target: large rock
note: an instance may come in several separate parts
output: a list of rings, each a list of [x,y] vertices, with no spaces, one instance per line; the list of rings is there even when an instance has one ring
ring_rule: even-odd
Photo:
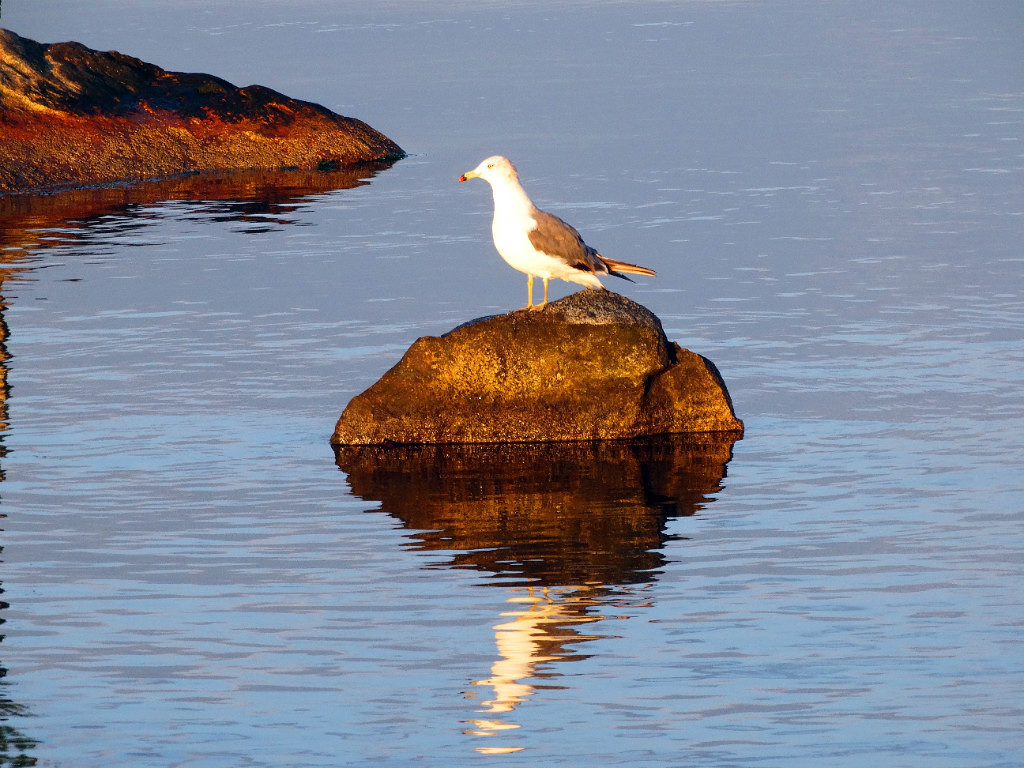
[[[712,362],[667,340],[659,319],[640,305],[612,292],[584,290],[534,311],[518,311],[465,324],[440,337],[424,337],[415,341],[399,363],[366,391],[352,400],[339,419],[331,442],[340,445],[475,443],[611,440],[673,434],[743,431],[722,378]]]
[[[170,72],[117,52],[102,53],[73,42],[44,45],[0,28],[0,193],[55,188],[172,175],[201,170],[302,168],[331,168],[369,161],[394,160],[405,155],[399,146],[361,121],[341,116],[319,105],[292,99],[263,86],[238,87],[211,75]]]

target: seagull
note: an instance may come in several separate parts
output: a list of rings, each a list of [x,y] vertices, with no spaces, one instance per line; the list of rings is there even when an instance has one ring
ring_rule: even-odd
[[[590,288],[607,290],[598,279],[597,275],[612,275],[631,281],[625,273],[652,276],[656,274],[654,270],[604,257],[585,243],[577,230],[561,219],[536,207],[521,186],[516,169],[505,156],[493,156],[484,160],[474,169],[460,176],[459,182],[481,177],[491,185],[494,201],[492,232],[495,247],[503,259],[515,269],[528,274],[528,304],[523,309],[539,308],[548,302],[548,280],[555,278],[577,283]],[[533,305],[533,282],[535,277],[542,278],[544,287],[544,299],[541,304]]]

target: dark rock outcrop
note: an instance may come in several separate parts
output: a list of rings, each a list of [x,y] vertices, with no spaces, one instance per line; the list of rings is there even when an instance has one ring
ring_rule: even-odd
[[[613,440],[661,435],[743,431],[721,376],[711,361],[668,341],[658,318],[640,305],[612,292],[584,290],[534,311],[518,311],[465,324],[440,337],[418,338],[398,364],[369,389],[353,399],[340,417],[331,441],[338,445],[484,443]]]
[[[73,42],[44,45],[0,28],[0,193],[47,189],[166,176],[201,170],[305,168],[330,169],[368,161],[393,160],[405,155],[399,146],[361,121],[341,116],[319,105],[292,99],[263,86],[238,87],[211,75],[172,72],[116,52],[99,52]]]

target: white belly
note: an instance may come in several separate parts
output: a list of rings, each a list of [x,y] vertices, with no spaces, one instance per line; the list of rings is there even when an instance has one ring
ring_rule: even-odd
[[[500,219],[496,217],[492,225],[492,233],[495,247],[503,259],[511,266],[520,271],[540,277],[551,277],[552,259],[536,252],[529,240],[527,227],[532,224],[532,220],[507,217]]]

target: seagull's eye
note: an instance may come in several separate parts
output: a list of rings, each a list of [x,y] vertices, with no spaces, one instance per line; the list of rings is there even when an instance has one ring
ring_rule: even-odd
[[[494,167],[494,164],[492,163],[487,165],[487,168],[490,169]]]

